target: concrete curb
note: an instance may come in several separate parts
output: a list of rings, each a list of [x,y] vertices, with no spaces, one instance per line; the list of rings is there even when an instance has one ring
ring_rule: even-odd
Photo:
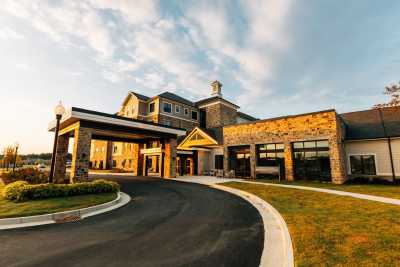
[[[259,267],[275,267],[279,266],[286,267],[293,267],[294,263],[293,248],[289,232],[286,224],[284,220],[277,210],[271,206],[271,205],[260,198],[250,193],[240,190],[216,184],[204,183],[204,185],[236,195],[247,201],[255,207],[262,217],[264,228],[264,246]],[[202,184],[199,180],[193,181],[177,178],[179,179],[171,179],[177,181]]]
[[[391,198],[365,194],[349,192],[347,191],[342,191],[331,189],[325,189],[321,188],[304,186],[292,185],[277,184],[271,183],[256,182],[248,181],[241,181],[241,182],[261,185],[272,186],[288,188],[301,190],[305,190],[325,193],[338,195],[343,196],[347,196],[360,199],[374,201],[383,203],[396,205],[400,205],[400,199],[395,199]]]
[[[133,173],[109,173],[103,172],[105,173],[99,172],[89,172],[89,176],[106,176],[104,175],[111,176],[134,176]]]
[[[131,200],[130,196],[120,191],[117,198],[111,201],[91,207],[68,211],[41,215],[12,218],[0,219],[0,230],[28,227],[56,223],[64,220],[69,218],[73,218],[82,219],[92,216],[110,211],[116,209],[125,205]]]

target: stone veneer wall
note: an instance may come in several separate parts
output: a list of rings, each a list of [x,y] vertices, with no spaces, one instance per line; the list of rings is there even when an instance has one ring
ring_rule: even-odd
[[[88,180],[88,174],[90,158],[91,142],[92,133],[90,129],[85,128],[81,127],[77,127],[74,131],[74,146],[72,156],[71,170],[70,177],[70,182],[72,183],[79,182],[83,182]]]
[[[216,103],[216,104],[208,106],[207,105],[204,109],[206,113],[206,127],[209,128],[218,127],[226,125],[235,124],[237,119],[237,110],[235,110],[235,109],[219,103]]]
[[[251,155],[251,176],[255,178],[255,168],[256,164],[255,145],[269,143],[284,143],[285,147],[285,162],[286,176],[289,181],[294,179],[292,144],[291,143],[297,141],[317,140],[328,139],[330,148],[330,160],[332,181],[339,184],[344,182],[347,178],[345,168],[345,162],[343,144],[343,134],[342,125],[335,111],[334,110],[288,117],[280,119],[265,120],[251,123],[227,126],[223,128],[224,142],[224,167],[226,172],[229,171],[228,164],[228,146],[250,145]]]

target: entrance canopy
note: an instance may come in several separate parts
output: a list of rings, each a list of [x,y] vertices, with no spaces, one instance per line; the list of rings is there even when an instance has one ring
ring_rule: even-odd
[[[161,152],[161,168],[162,176],[167,177],[175,177],[175,168],[177,137],[186,135],[186,131],[182,129],[149,122],[132,119],[110,114],[94,111],[73,107],[66,112],[61,118],[56,148],[55,163],[55,171],[54,176],[56,181],[62,182],[65,178],[66,158],[68,151],[69,138],[73,136],[74,140],[70,177],[70,182],[83,181],[88,180],[88,171],[90,160],[91,140],[103,140],[117,142],[128,142],[137,144],[143,147],[150,141],[159,141],[164,149]],[[58,122],[54,121],[49,124],[48,131],[54,131]]]
[[[184,129],[143,121],[127,118],[115,115],[73,107],[62,116],[60,123],[60,136],[69,133],[72,137],[74,134],[74,129],[79,126],[79,127],[90,128],[92,133],[92,139],[103,140],[127,142],[143,143],[149,140],[164,138],[174,138],[186,135],[186,131]],[[56,121],[53,121],[49,124],[48,131],[54,131],[56,126]]]

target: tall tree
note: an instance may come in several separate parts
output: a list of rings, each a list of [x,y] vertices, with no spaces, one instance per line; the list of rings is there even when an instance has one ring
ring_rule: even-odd
[[[393,84],[385,87],[385,89],[384,94],[389,96],[390,98],[389,102],[385,103],[377,104],[372,108],[380,108],[387,107],[400,106],[400,82],[397,84]]]

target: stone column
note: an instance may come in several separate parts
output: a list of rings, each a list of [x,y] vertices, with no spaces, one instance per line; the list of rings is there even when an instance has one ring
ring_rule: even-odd
[[[285,172],[286,180],[291,181],[295,180],[294,179],[294,164],[293,151],[291,142],[285,142],[284,145],[284,154],[285,160],[284,158],[285,166]]]
[[[344,148],[342,142],[340,141],[336,138],[333,138],[329,140],[329,147],[331,174],[332,182],[335,184],[342,184],[346,181],[347,177],[345,165],[345,157]]]
[[[229,171],[231,166],[229,166],[229,151],[227,146],[224,146],[223,150],[224,152],[223,165],[224,173],[224,177],[228,175]]]
[[[91,141],[91,137],[92,135],[90,130],[85,128],[78,127],[74,131],[74,147],[73,149],[72,160],[70,178],[71,183],[79,182],[83,182],[88,180],[88,174],[90,157]]]
[[[54,174],[54,183],[65,183],[66,181],[66,163],[68,151],[69,139],[69,135],[68,133],[58,137],[58,139],[56,149],[55,163]]]
[[[144,148],[144,144],[133,144],[133,171],[134,175],[139,176],[143,175],[144,159],[143,154],[140,153],[140,150]]]
[[[175,178],[176,176],[176,171],[175,167],[176,163],[175,163],[177,155],[177,140],[174,138],[170,139],[165,140],[164,169],[164,178]]]
[[[252,179],[256,179],[256,169],[255,171],[256,163],[256,148],[255,144],[250,144],[250,176]]]

